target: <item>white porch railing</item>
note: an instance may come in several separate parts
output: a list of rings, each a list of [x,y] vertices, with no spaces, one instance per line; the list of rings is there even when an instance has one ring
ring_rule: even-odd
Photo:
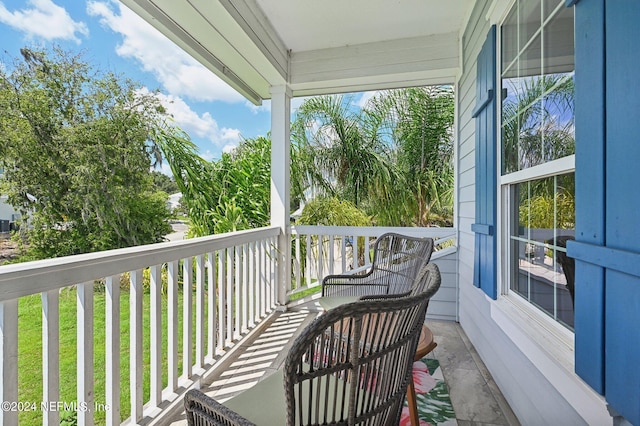
[[[293,277],[291,290],[295,292],[319,285],[324,277],[331,274],[351,273],[369,268],[372,260],[370,255],[375,239],[384,233],[391,232],[418,237],[430,237],[434,239],[435,249],[432,259],[437,259],[456,252],[456,238],[457,232],[455,228],[382,227],[311,226],[302,225],[292,227],[293,241]]]
[[[44,424],[59,424],[61,411],[68,405],[78,408],[78,424],[93,424],[95,412],[104,410],[107,425],[121,424],[121,416],[135,423],[155,417],[168,402],[176,399],[211,367],[218,356],[274,309],[276,299],[276,256],[279,227],[271,227],[207,237],[5,266],[0,267],[0,401],[3,401],[0,424],[11,425],[18,423],[20,411],[37,410]],[[42,302],[42,398],[38,401],[22,401],[18,377],[19,299],[40,293]],[[76,289],[77,309],[77,401],[60,401],[60,382],[60,291],[74,285]],[[106,359],[104,400],[98,401],[95,394],[94,355],[99,345],[104,345]],[[104,286],[106,340],[100,343],[94,339],[94,320],[99,313],[93,308],[96,297]],[[121,381],[122,326],[129,329],[129,377]],[[121,292],[129,295],[129,323],[121,325]],[[143,314],[149,311],[150,347],[143,349]],[[129,386],[130,402],[128,412],[120,416],[122,386]],[[121,284],[121,277],[128,273],[128,289]],[[143,388],[143,375],[150,377],[148,388]],[[149,361],[142,360],[145,349],[149,352]],[[182,322],[182,336],[179,342],[179,323]],[[41,374],[35,365],[32,374]],[[143,402],[143,394],[150,396]]]

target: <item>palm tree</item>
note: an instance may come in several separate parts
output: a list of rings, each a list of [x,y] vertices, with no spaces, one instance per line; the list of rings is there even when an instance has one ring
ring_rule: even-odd
[[[394,178],[394,170],[390,160],[388,147],[381,141],[377,128],[365,125],[358,113],[349,108],[349,103],[341,96],[322,96],[306,100],[298,110],[292,128],[292,137],[295,148],[299,153],[301,176],[312,191],[331,196],[337,195],[350,201],[359,207],[371,196],[381,190],[389,190]]]
[[[384,195],[376,200],[381,206],[375,210],[384,212],[386,222],[390,224],[425,226],[434,224],[441,225],[450,225],[452,220],[453,192],[453,138],[454,96],[453,89],[447,86],[402,89],[382,92],[370,100],[364,109],[368,121],[383,122],[394,153],[394,160],[401,177],[401,185],[395,185],[393,197]]]
[[[199,157],[195,146],[183,132],[176,129],[160,138],[159,146],[171,169],[182,195],[182,202],[185,206],[191,221],[189,231],[194,237],[268,226],[270,217],[271,140],[265,137],[243,140],[232,152],[223,154],[221,159],[208,162]],[[300,184],[294,183],[292,187],[292,203],[298,203],[300,196]],[[292,152],[292,176],[295,180],[300,174],[295,166],[300,162],[296,160],[298,153]]]
[[[453,174],[451,163],[452,144],[450,127],[453,121],[453,96],[450,88],[433,88],[383,92],[362,110],[351,107],[348,99],[338,96],[326,96],[308,99],[299,109],[292,125],[291,178],[292,200],[294,210],[305,192],[312,191],[313,195],[337,196],[349,201],[371,216],[378,225],[425,225],[450,223]],[[243,141],[232,154],[224,154],[221,160],[209,163],[199,158],[194,146],[183,132],[175,131],[160,138],[160,147],[172,170],[192,221],[191,232],[196,236],[267,225],[269,215],[270,140],[266,137]]]
[[[190,140],[189,136],[177,127],[168,127],[160,130],[154,139],[170,167],[176,183],[182,195],[182,203],[190,219],[189,234],[196,236],[200,236],[213,234],[215,225],[210,218],[210,212],[213,206],[217,206],[218,202],[217,194],[221,192],[220,182],[212,178],[214,172],[212,164],[205,161],[198,154],[196,145]]]
[[[575,144],[573,114],[574,83],[572,74],[545,75],[539,78],[516,78],[513,82],[508,79],[504,82],[506,95],[502,104],[502,113],[503,167],[505,173],[512,172],[575,153]]]

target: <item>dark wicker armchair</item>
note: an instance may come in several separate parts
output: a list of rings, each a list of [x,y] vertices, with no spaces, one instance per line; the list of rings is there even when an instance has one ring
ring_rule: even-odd
[[[374,245],[373,261],[370,269],[364,274],[329,275],[324,278],[322,284],[322,298],[318,301],[326,310],[354,300],[361,296],[384,295],[405,295],[409,293],[422,266],[428,263],[433,252],[434,242],[432,238],[421,238],[411,237],[394,233],[387,233],[380,236],[376,241]]]
[[[398,425],[408,384],[412,377],[412,367],[418,339],[424,320],[429,299],[440,287],[440,275],[436,265],[423,270],[424,290],[416,295],[360,301],[335,308],[316,318],[293,343],[281,372],[274,374],[222,405],[198,390],[190,390],[185,397],[185,406],[189,425],[314,425],[329,424],[352,425]]]

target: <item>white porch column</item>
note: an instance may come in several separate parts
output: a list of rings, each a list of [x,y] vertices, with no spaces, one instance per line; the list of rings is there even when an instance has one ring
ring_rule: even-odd
[[[272,145],[271,152],[271,225],[281,227],[281,233],[278,239],[278,258],[276,276],[278,285],[277,294],[277,303],[283,306],[286,302],[286,293],[290,286],[291,276],[290,231],[290,111],[291,90],[287,85],[271,87],[271,141]]]

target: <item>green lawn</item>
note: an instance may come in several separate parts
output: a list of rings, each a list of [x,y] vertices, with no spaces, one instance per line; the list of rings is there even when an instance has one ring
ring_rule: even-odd
[[[322,288],[322,286],[318,285],[313,287],[307,288],[306,289],[291,293],[289,298],[292,301],[298,300],[310,295],[312,295],[321,292]],[[314,279],[313,281],[318,281]]]
[[[41,424],[42,413],[39,409],[42,398],[42,315],[40,294],[21,298],[19,304],[19,402],[36,402],[38,409],[34,411],[20,413],[19,420],[21,424]],[[76,288],[62,289],[60,296],[60,401],[70,403],[77,400],[76,395]],[[105,293],[96,289],[94,297],[94,357],[95,403],[105,404]],[[121,290],[121,321],[120,325],[121,337],[121,372],[120,376],[121,420],[129,417],[130,409],[129,374],[129,294],[127,290]],[[145,294],[143,300],[143,377],[144,401],[149,400],[149,373],[150,355],[149,294]],[[166,338],[167,309],[165,296],[162,303],[163,317],[163,353],[166,354],[167,343]],[[178,313],[179,317],[178,340],[182,341],[182,299],[180,290]],[[163,387],[167,384],[167,357],[163,354]],[[95,424],[105,424],[105,412],[95,412]],[[178,365],[181,366],[181,344],[179,344],[179,356]]]

